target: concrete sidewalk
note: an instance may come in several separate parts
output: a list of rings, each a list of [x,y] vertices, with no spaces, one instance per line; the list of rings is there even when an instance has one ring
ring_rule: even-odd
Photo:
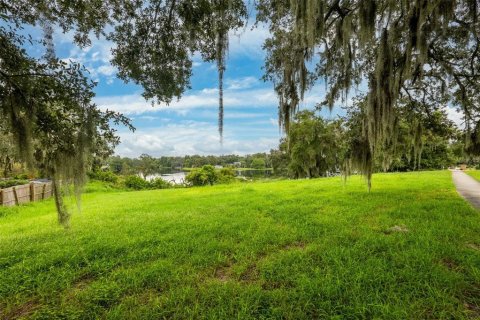
[[[463,172],[459,170],[452,170],[452,177],[458,193],[475,207],[475,208],[480,209],[480,182],[479,182],[470,176]]]

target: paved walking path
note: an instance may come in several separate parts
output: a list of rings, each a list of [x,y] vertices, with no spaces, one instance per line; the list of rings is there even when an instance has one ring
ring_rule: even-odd
[[[452,177],[458,193],[475,207],[475,208],[480,209],[480,183],[472,177],[463,172],[459,170],[452,170]]]

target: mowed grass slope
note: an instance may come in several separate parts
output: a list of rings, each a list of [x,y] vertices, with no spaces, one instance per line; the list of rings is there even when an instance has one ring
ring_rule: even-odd
[[[480,182],[480,170],[468,170],[464,172],[477,180],[479,180]]]
[[[89,193],[84,196],[82,213],[73,216],[71,229],[66,231],[57,225],[53,202],[49,201],[1,211],[0,224],[0,318],[102,318],[111,319],[210,318],[224,319],[275,318],[298,319],[326,318],[349,319],[464,319],[480,317],[480,215],[458,196],[453,187],[450,171],[375,175],[371,193],[367,192],[364,180],[354,176],[344,185],[340,178],[294,181],[262,182],[187,189],[129,192]]]

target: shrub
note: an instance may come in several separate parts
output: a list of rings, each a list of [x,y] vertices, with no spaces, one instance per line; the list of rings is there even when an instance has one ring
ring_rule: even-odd
[[[207,177],[205,172],[200,169],[193,169],[193,170],[189,172],[187,176],[185,178],[186,182],[187,182],[193,186],[202,186],[206,184],[207,182]]]
[[[149,182],[150,186],[150,188],[155,189],[164,189],[172,187],[171,183],[168,182],[160,178],[156,178]]]
[[[216,182],[217,182],[219,177],[217,172],[213,166],[211,165],[204,165],[201,170],[206,174],[207,180],[207,184],[208,182],[211,186],[212,185]]]
[[[138,190],[148,189],[150,186],[149,182],[140,177],[135,175],[131,175],[126,177],[124,182],[126,187],[131,189]]]
[[[265,160],[261,158],[254,158],[251,164],[251,167],[255,169],[264,169],[266,166]]]
[[[186,177],[185,180],[190,184],[194,186],[203,186],[207,184],[213,185],[215,183],[219,180],[219,175],[216,171],[214,167],[210,165],[206,165],[199,169],[195,169],[190,172]]]
[[[225,167],[220,170],[220,175],[227,177],[235,177],[235,170],[233,168],[229,167]]]
[[[219,172],[219,176],[218,181],[221,183],[229,183],[233,181],[236,175],[235,171],[233,168],[227,167],[226,168],[222,168]]]
[[[18,174],[13,177],[14,180],[28,180],[28,178],[29,178],[27,174],[23,173],[24,174]]]
[[[28,184],[29,182],[28,180],[18,179],[9,179],[7,180],[1,180],[0,183],[0,189],[4,188],[8,188],[14,186]]]
[[[89,178],[93,180],[105,181],[106,182],[117,183],[118,181],[118,176],[112,172],[110,171],[94,171],[88,173]]]

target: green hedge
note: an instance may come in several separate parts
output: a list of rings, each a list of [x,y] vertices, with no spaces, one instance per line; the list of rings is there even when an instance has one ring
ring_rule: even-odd
[[[28,184],[29,182],[28,180],[20,179],[10,179],[6,180],[0,180],[0,189],[4,188],[8,188],[14,186]]]
[[[124,183],[127,188],[136,190],[155,189],[162,189],[171,188],[172,184],[160,178],[157,178],[150,181],[146,181],[146,180],[136,175],[126,176]]]

